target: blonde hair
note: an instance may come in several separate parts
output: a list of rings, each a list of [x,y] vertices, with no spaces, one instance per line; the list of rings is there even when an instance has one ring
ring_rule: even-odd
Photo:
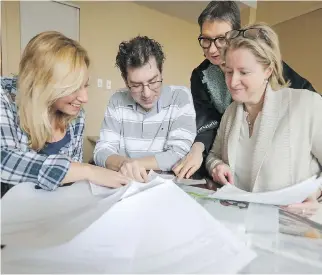
[[[223,50],[223,54],[224,58],[225,58],[229,50],[235,50],[241,48],[247,49],[251,51],[257,60],[265,69],[271,67],[272,73],[268,80],[273,90],[278,90],[284,87],[288,87],[290,83],[285,81],[283,74],[283,70],[282,59],[280,50],[279,45],[279,40],[277,35],[267,24],[263,23],[258,23],[247,26],[243,29],[254,28],[261,30],[261,35],[253,38],[244,38],[241,34],[237,37],[233,39],[230,39],[228,44]]]
[[[69,38],[58,32],[52,31],[48,31],[39,34],[30,40],[25,49],[22,56],[19,67],[17,104],[20,127],[26,132],[29,138],[30,147],[37,151],[43,148],[45,144],[52,136],[52,131],[51,120],[55,119],[60,129],[66,129],[69,122],[75,118],[61,113],[57,113],[52,118],[51,108],[54,102],[58,99],[69,95],[78,90],[81,86],[85,79],[85,72],[88,67],[90,62],[86,50],[77,42]]]

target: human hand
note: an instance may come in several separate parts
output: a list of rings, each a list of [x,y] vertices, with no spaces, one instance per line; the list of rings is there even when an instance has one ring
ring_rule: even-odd
[[[148,176],[146,170],[137,160],[131,159],[126,159],[122,164],[119,171],[121,174],[134,180],[140,182],[148,182]]]
[[[284,209],[295,214],[297,214],[301,216],[309,218],[310,217],[314,215],[320,207],[322,207],[320,203],[318,202],[316,193],[315,193],[306,199],[301,203],[292,204],[284,207],[281,207]]]
[[[203,161],[203,156],[202,154],[204,149],[204,145],[202,144],[201,146],[195,143],[192,147],[191,151],[183,158],[172,168],[172,170],[175,174],[177,176],[178,180],[180,180],[185,177],[186,178],[190,178],[200,167]]]
[[[95,184],[112,188],[118,188],[129,183],[130,182],[130,178],[121,174],[121,173],[108,169],[93,165],[89,165],[89,181],[90,181]]]
[[[223,185],[228,184],[234,184],[234,180],[229,166],[227,164],[221,163],[217,165],[216,165],[214,169],[213,168],[212,173],[211,175],[214,181],[219,183]]]

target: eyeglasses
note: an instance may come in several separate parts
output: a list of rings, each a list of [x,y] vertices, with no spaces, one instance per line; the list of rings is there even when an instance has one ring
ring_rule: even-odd
[[[162,78],[161,80],[155,81],[150,82],[146,84],[140,83],[141,84],[136,84],[129,86],[128,86],[132,92],[137,93],[139,93],[143,91],[145,86],[147,86],[150,90],[154,91],[161,87],[163,80]]]
[[[209,49],[211,46],[213,42],[217,48],[220,48],[226,45],[226,41],[224,36],[217,37],[213,39],[211,38],[199,36],[198,39],[200,46],[204,49]]]
[[[266,42],[270,44],[267,33],[263,29],[259,28],[249,28],[247,29],[233,30],[226,32],[225,37],[225,41],[227,44],[228,45],[230,40],[234,39],[241,35],[245,38],[250,39],[254,39],[261,38],[265,40]]]

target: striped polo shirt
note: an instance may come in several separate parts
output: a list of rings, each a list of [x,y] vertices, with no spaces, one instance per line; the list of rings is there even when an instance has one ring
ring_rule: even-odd
[[[128,89],[120,90],[115,93],[111,98],[106,111],[100,132],[100,137],[96,145],[94,152],[94,160],[97,165],[105,167],[105,163],[108,157],[115,154],[132,158],[138,158],[148,156],[154,156],[160,169],[164,171],[170,171],[177,162],[189,152],[196,135],[196,128],[195,113],[191,93],[188,88],[180,86],[163,86],[161,92],[160,98],[151,110],[146,111],[137,103],[133,100]]]

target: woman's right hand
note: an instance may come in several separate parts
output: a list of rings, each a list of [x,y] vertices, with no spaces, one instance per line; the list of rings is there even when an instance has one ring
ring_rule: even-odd
[[[216,165],[214,169],[213,168],[212,173],[211,175],[214,181],[219,183],[223,185],[228,184],[234,184],[234,180],[230,168],[227,164],[222,163],[217,165]]]
[[[105,168],[93,165],[89,165],[89,175],[88,180],[93,183],[99,185],[112,188],[118,188],[129,183],[131,179],[125,176],[118,172]]]

